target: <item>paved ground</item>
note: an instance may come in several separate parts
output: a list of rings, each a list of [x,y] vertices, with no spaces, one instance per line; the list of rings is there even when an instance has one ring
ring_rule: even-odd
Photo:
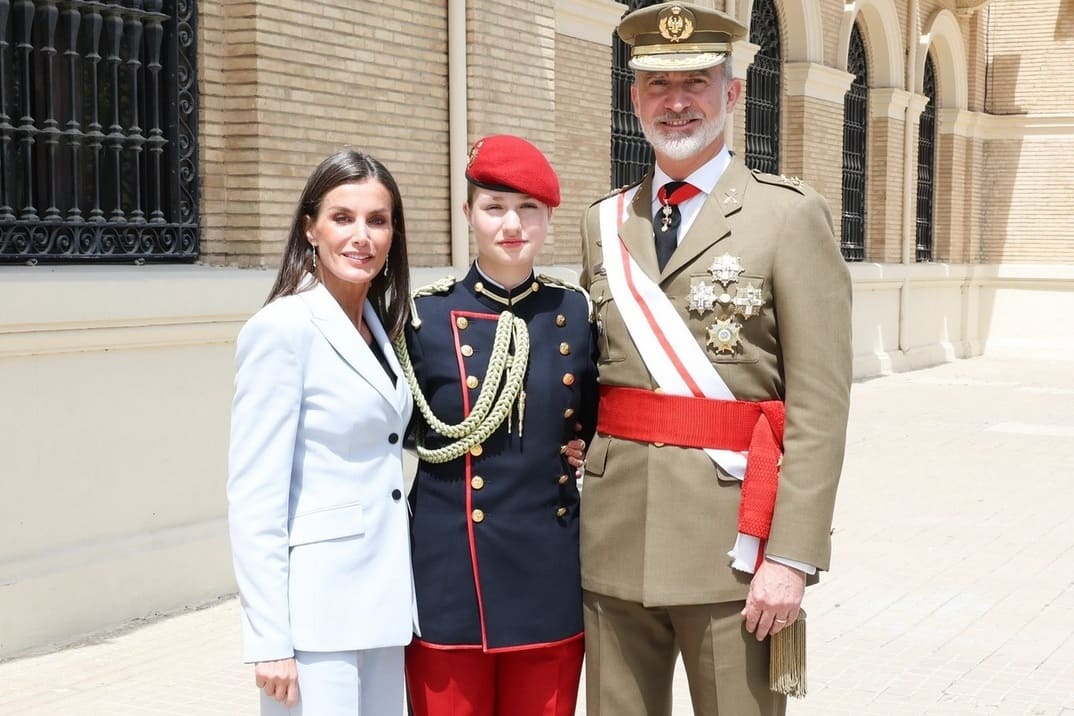
[[[847,462],[835,522],[833,573],[806,595],[810,619],[810,696],[790,705],[791,716],[1020,715],[1074,716],[1074,460],[1074,361],[1017,361],[986,357],[855,384]],[[212,606],[132,628],[52,654],[0,663],[0,714],[84,716],[154,714],[254,716],[257,707],[250,668],[239,664],[237,607],[233,598]],[[679,679],[674,716],[691,714],[685,682]]]

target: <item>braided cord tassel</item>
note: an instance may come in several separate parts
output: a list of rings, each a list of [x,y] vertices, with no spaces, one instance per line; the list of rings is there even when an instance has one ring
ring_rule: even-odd
[[[417,451],[420,458],[430,463],[443,463],[460,457],[472,448],[490,437],[508,415],[523,386],[529,356],[529,337],[525,321],[504,310],[498,321],[488,370],[484,384],[472,411],[463,422],[453,425],[447,424],[435,416],[418,384],[404,339],[401,335],[393,343],[406,380],[421,414],[432,428],[446,437],[455,438],[455,442],[436,449],[429,449],[418,444]],[[509,353],[512,337],[516,348],[514,356]],[[502,382],[503,390],[496,394]]]

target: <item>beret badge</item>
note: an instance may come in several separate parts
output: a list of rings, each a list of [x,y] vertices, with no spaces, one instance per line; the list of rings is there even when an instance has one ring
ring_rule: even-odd
[[[661,11],[658,17],[659,30],[662,37],[671,42],[677,42],[687,39],[693,34],[695,23],[694,14],[689,10],[678,5],[674,5]]]
[[[484,142],[484,139],[480,139],[472,146],[468,154],[467,167],[468,169],[472,166],[478,155],[479,151],[481,147]]]

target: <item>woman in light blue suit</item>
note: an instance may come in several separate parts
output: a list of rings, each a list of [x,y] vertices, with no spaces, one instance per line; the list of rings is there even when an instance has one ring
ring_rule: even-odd
[[[241,597],[244,661],[254,663],[262,713],[314,716],[388,716],[403,713],[403,648],[418,631],[408,540],[408,508],[404,493],[401,441],[413,404],[390,343],[409,319],[409,287],[402,203],[396,182],[380,162],[355,150],[345,150],[328,157],[310,176],[295,214],[281,266],[267,303],[243,328],[238,339],[227,492],[234,564]]]

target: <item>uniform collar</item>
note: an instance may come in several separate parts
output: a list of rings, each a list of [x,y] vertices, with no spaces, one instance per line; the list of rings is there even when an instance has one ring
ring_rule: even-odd
[[[712,193],[720,179],[731,162],[731,153],[725,145],[718,154],[688,176],[685,180],[700,189],[707,195]],[[657,163],[654,169],[654,175],[652,185],[652,201],[658,204],[656,194],[660,187],[672,180]]]
[[[532,271],[527,279],[517,286],[507,289],[486,276],[478,267],[476,260],[462,283],[485,302],[499,309],[510,308],[529,297],[538,291],[540,286]]]

